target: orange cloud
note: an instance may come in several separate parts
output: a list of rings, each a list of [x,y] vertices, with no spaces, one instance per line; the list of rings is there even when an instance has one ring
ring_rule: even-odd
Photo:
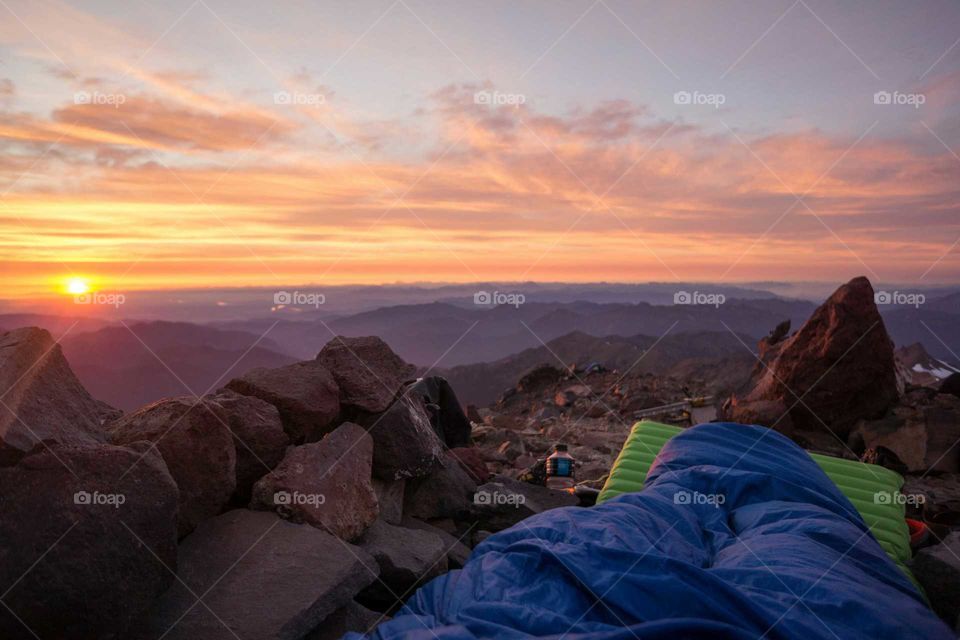
[[[475,102],[476,85],[438,90],[421,113],[425,129],[383,125],[372,144],[350,139],[366,122],[332,103],[306,113],[245,107],[217,112],[152,96],[137,94],[118,108],[75,104],[57,109],[48,119],[16,113],[0,117],[0,137],[9,146],[58,142],[44,158],[0,162],[0,176],[8,185],[30,170],[0,205],[0,259],[14,266],[9,279],[21,291],[32,291],[73,264],[131,288],[323,282],[512,280],[831,279],[870,270],[889,280],[916,278],[951,246],[957,231],[956,158],[891,140],[840,138],[818,131],[757,137],[741,131],[716,134],[689,125],[658,120],[645,107],[618,100],[561,115],[541,113],[529,105],[486,106]],[[424,158],[393,158],[376,150],[384,140],[393,148],[422,145],[425,130],[438,133]],[[933,275],[955,279],[960,264],[949,255]],[[342,145],[323,146],[329,128],[346,138]]]

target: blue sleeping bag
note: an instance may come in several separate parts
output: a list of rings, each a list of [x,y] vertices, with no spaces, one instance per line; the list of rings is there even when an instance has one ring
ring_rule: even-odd
[[[697,425],[667,442],[651,469],[644,491],[623,495],[594,508],[565,508],[548,511],[492,536],[476,547],[465,567],[440,576],[417,591],[393,619],[377,626],[371,637],[437,640],[526,637],[628,639],[745,638],[926,639],[955,637],[925,604],[922,596],[876,542],[856,510],[804,450],[784,436],[764,428],[724,423]]]

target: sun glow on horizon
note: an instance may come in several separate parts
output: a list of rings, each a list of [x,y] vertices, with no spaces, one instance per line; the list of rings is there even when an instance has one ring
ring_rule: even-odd
[[[90,283],[87,279],[79,277],[72,277],[67,280],[65,287],[65,292],[72,295],[81,295],[89,292],[91,288]]]

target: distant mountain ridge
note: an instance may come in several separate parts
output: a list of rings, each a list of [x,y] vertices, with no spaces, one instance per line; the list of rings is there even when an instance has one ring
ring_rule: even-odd
[[[509,359],[564,338],[574,359],[605,360],[604,340],[612,341],[629,354],[661,336],[667,336],[661,346],[683,343],[678,336],[711,335],[715,340],[688,340],[703,353],[690,353],[689,371],[697,371],[713,343],[736,347],[749,356],[743,344],[730,342],[736,333],[750,349],[784,319],[799,327],[816,307],[812,302],[777,297],[763,292],[731,288],[730,293],[745,293],[746,297],[729,297],[716,306],[673,303],[674,284],[598,288],[542,286],[520,305],[485,306],[472,304],[465,298],[447,298],[438,301],[384,306],[351,314],[270,315],[253,319],[205,324],[186,322],[124,320],[139,339],[117,319],[31,314],[0,314],[0,331],[20,326],[42,326],[63,342],[64,353],[81,380],[94,396],[120,408],[131,408],[162,397],[187,393],[180,379],[199,394],[219,379],[237,376],[256,366],[277,366],[315,357],[320,348],[335,336],[380,336],[404,359],[421,367],[455,371],[477,389],[464,389],[463,395],[481,402],[502,391],[502,384],[515,373]],[[888,332],[898,347],[920,342],[931,356],[951,366],[960,366],[960,294],[950,293],[939,297],[928,297],[921,306],[878,305]],[[618,299],[641,290],[646,298],[667,299],[668,303],[597,301],[594,297]],[[593,299],[573,301],[543,301],[537,299],[553,294],[565,298],[587,292]],[[493,371],[497,367],[458,369],[480,363],[509,367],[509,376]],[[437,294],[460,293],[469,287],[438,287]],[[661,365],[679,367],[679,356],[670,356]],[[584,351],[587,347],[599,350],[592,357]],[[658,362],[653,353],[644,360]],[[725,353],[710,357],[735,357]]]
[[[722,373],[724,388],[732,388],[746,378],[756,361],[748,346],[750,337],[727,332],[671,333],[660,338],[646,335],[596,337],[580,332],[573,332],[535,348],[528,349],[494,362],[463,365],[438,371],[455,387],[462,402],[483,405],[491,404],[503,391],[513,386],[524,373],[541,364],[547,364],[560,368],[569,365],[583,367],[595,362],[625,374],[655,373],[662,376],[675,375],[686,378],[703,376],[708,387],[719,383],[717,372]]]
[[[279,347],[271,340],[256,334],[218,329],[190,323],[152,322],[106,327],[91,332],[65,336],[61,343],[64,354],[77,376],[93,396],[121,409],[130,410],[164,397],[195,394],[200,395],[253,368],[260,367],[278,367],[295,362],[297,358],[278,352]]]

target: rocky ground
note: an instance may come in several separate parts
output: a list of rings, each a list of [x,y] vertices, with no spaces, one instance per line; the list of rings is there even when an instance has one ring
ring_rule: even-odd
[[[532,370],[518,381],[517,386],[506,391],[496,404],[487,408],[467,408],[476,425],[473,430],[473,439],[489,469],[506,476],[517,478],[552,452],[555,444],[564,442],[577,463],[577,480],[600,489],[636,418],[638,411],[683,400],[691,394],[701,395],[703,382],[608,370],[598,367],[587,370],[545,364]],[[689,426],[692,418],[677,411],[665,411],[654,418]]]
[[[807,448],[884,464],[906,474],[905,494],[924,498],[909,514],[930,523],[930,534],[913,567],[937,612],[954,625],[960,600],[960,450],[960,402],[949,384],[917,386],[899,364],[876,312],[869,283],[858,278],[839,290],[795,333],[782,324],[761,342],[754,374],[732,394],[697,407],[649,409],[715,393],[722,370],[684,379],[547,362],[530,370],[492,406],[462,410],[453,389],[440,377],[413,380],[415,371],[378,338],[334,338],[313,359],[273,369],[256,369],[207,395],[167,398],[124,415],[95,400],[83,389],[47,331],[26,327],[0,337],[0,481],[0,638],[336,638],[348,630],[365,631],[390,614],[423,582],[463,564],[474,546],[491,534],[547,509],[579,503],[576,497],[525,481],[559,441],[570,446],[580,482],[598,489],[638,415],[688,426],[720,417],[776,427]]]

